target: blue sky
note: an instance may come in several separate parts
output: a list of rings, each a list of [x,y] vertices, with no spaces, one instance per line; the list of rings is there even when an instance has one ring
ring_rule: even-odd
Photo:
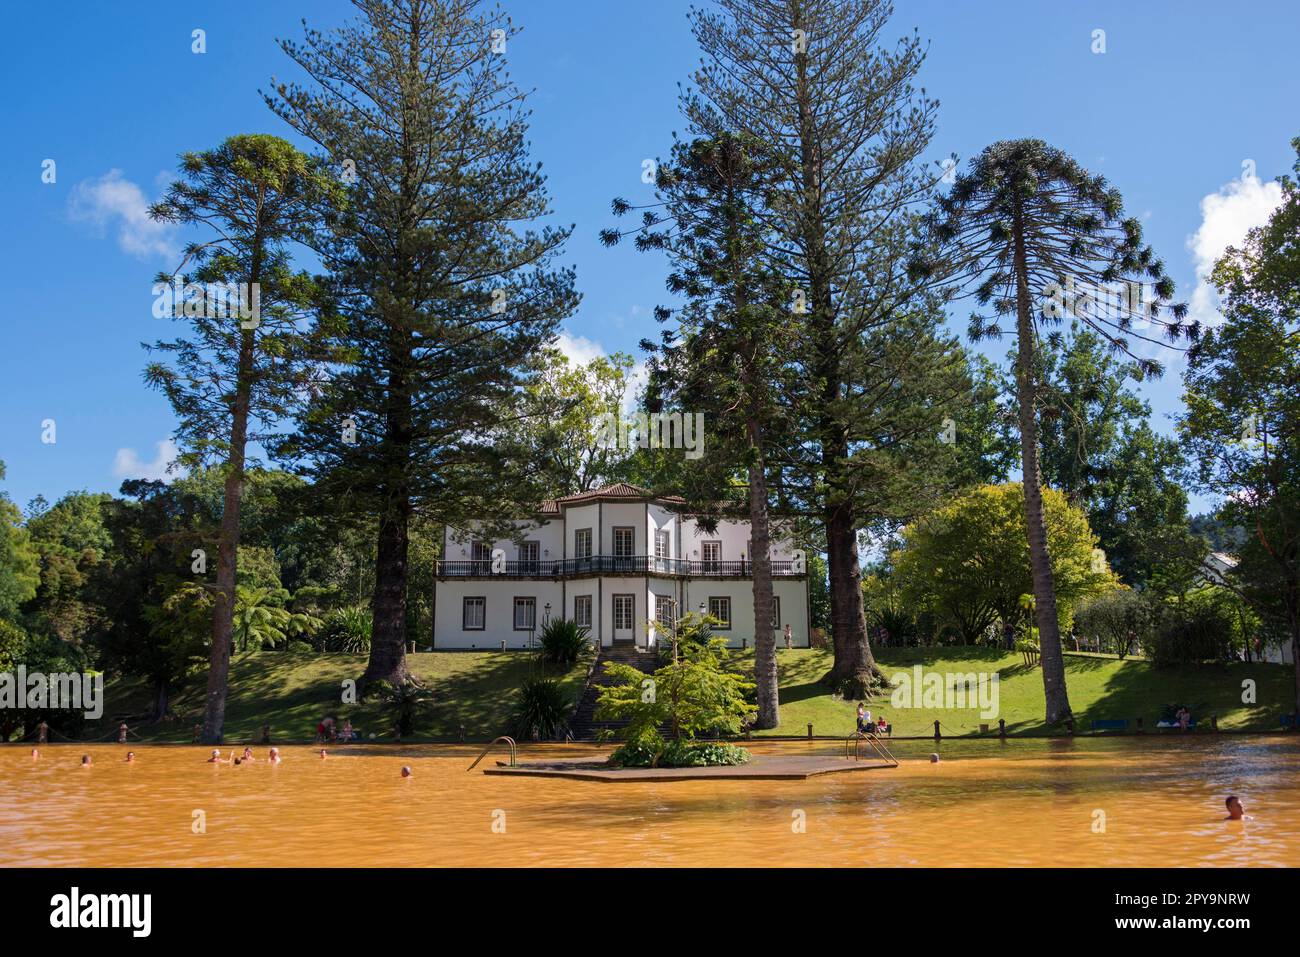
[[[157,270],[174,266],[180,236],[146,221],[141,210],[159,195],[181,151],[209,148],[233,133],[260,131],[293,137],[258,96],[273,75],[296,75],[274,40],[301,37],[301,19],[324,29],[352,15],[340,0],[125,4],[46,2],[9,8],[0,45],[8,145],[0,154],[0,207],[4,213],[3,283],[10,292],[0,359],[0,455],[9,473],[2,488],[19,504],[77,489],[114,491],[125,477],[156,474],[174,423],[164,397],[143,388],[141,343],[165,335],[163,322],[152,317],[150,286]],[[1179,296],[1210,318],[1214,305],[1197,288],[1198,270],[1267,213],[1277,194],[1271,180],[1291,166],[1290,138],[1300,133],[1300,73],[1294,68],[1300,9],[1292,0],[1231,4],[1190,0],[1058,3],[1024,0],[898,0],[893,33],[918,30],[931,43],[923,84],[941,102],[933,159],[955,152],[963,160],[998,138],[1034,135],[1060,146],[1116,184],[1179,285]],[[641,161],[666,153],[672,131],[681,128],[675,96],[698,58],[685,18],[687,0],[521,0],[504,4],[524,31],[508,48],[514,79],[534,90],[532,151],[548,172],[558,221],[577,226],[565,257],[576,266],[584,304],[565,326],[572,352],[629,350],[655,330],[650,309],[664,299],[662,259],[598,245],[612,197],[642,198]],[[1162,431],[1180,405],[1177,361],[1162,381],[1145,387]],[[206,54],[190,52],[195,28],[206,31]],[[55,183],[42,183],[42,163],[55,160]],[[1093,53],[1093,31],[1105,30],[1105,53]],[[41,442],[46,419],[55,420],[55,443]]]

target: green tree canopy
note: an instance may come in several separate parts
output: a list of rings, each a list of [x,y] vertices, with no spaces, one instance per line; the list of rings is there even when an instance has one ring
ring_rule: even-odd
[[[1032,591],[1032,578],[1020,483],[979,487],[922,516],[902,530],[900,548],[890,557],[907,603],[914,608],[934,611],[939,621],[967,642],[975,641],[995,622],[1019,623],[1025,614],[1020,597]],[[1064,495],[1054,489],[1043,489],[1049,550],[1057,589],[1058,627],[1068,629],[1075,608],[1083,599],[1113,585],[1114,578],[1096,550],[1097,541],[1082,510],[1069,504]]]

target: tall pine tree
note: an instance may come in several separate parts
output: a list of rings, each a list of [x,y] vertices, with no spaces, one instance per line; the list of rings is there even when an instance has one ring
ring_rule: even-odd
[[[189,244],[182,266],[171,276],[159,276],[159,311],[190,324],[190,335],[151,346],[162,358],[147,365],[144,380],[167,396],[176,414],[183,461],[193,467],[218,462],[224,470],[224,498],[218,545],[211,645],[203,727],[204,743],[222,742],[231,649],[241,508],[248,465],[247,446],[268,438],[278,422],[293,412],[325,359],[328,324],[316,324],[312,314],[320,312],[318,284],[308,276],[291,270],[290,245],[314,240],[319,210],[338,190],[322,166],[280,138],[268,135],[240,135],[209,151],[184,155],[180,167],[182,175],[150,211],[155,220],[205,228],[203,239]]]
[[[304,43],[283,42],[283,49],[312,79],[309,85],[279,84],[268,100],[274,110],[327,154],[348,186],[348,202],[331,217],[332,239],[322,249],[347,326],[350,360],[317,398],[287,454],[300,456],[326,499],[377,519],[377,548],[371,653],[363,681],[405,682],[409,526],[417,513],[435,524],[459,525],[475,517],[531,513],[540,494],[526,469],[526,450],[514,446],[508,427],[525,384],[560,321],[577,306],[573,272],[551,264],[570,231],[539,224],[550,212],[544,176],[527,155],[525,95],[507,78],[505,52],[517,33],[503,13],[476,0],[356,0],[359,20],[328,35],[308,29]]]

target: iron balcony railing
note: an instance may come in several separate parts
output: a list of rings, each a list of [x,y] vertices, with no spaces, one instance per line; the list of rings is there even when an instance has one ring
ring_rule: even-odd
[[[752,577],[753,563],[747,560],[723,561],[667,559],[650,556],[593,556],[558,560],[524,560],[509,561],[475,560],[443,561],[437,562],[437,576],[442,577],[480,577],[555,578],[610,574],[659,575],[690,577]],[[771,565],[773,577],[798,577],[805,573],[791,561],[772,561]]]

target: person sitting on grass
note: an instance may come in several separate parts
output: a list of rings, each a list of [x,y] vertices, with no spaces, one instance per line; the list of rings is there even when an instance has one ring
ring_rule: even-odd
[[[888,725],[884,716],[882,714],[878,719],[876,729],[876,733],[879,735],[883,735],[887,733],[888,729]]]

